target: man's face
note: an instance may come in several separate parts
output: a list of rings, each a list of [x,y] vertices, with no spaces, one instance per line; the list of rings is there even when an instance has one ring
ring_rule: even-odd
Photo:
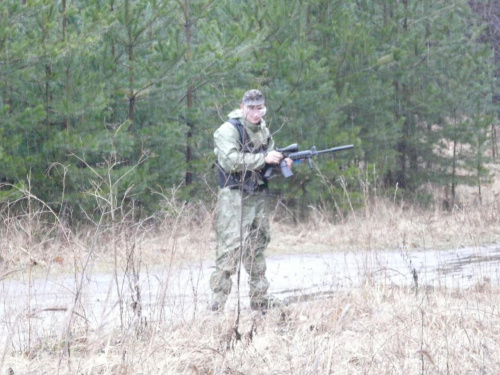
[[[266,109],[265,104],[255,105],[247,105],[241,104],[240,107],[246,120],[253,124],[258,124],[266,113]]]

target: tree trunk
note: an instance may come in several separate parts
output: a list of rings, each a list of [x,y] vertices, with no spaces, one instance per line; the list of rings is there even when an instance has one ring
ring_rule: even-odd
[[[52,100],[52,93],[50,87],[50,81],[52,78],[52,73],[51,66],[47,64],[45,67],[45,75],[46,73],[45,80],[46,78],[45,87],[45,100],[46,120],[47,124],[49,124],[49,116],[50,108]]]
[[[129,131],[133,125],[134,119],[135,96],[134,87],[134,73],[133,69],[134,57],[134,43],[133,36],[131,32],[128,26],[128,52],[129,74],[129,109],[128,118],[130,122]],[[129,9],[129,3],[127,0],[126,5],[126,15],[127,19],[126,24],[128,25],[130,21],[128,15],[129,17],[128,7]]]
[[[63,41],[65,40],[66,36],[67,15],[66,8],[66,0],[62,0],[62,18],[63,16],[62,23],[62,35]]]
[[[185,183],[187,187],[193,183],[193,169],[192,165],[193,157],[193,146],[194,124],[190,118],[190,112],[193,107],[193,87],[190,82],[187,89],[186,102],[187,107],[186,124],[188,128],[186,143],[186,162]],[[190,8],[189,0],[184,0],[184,21],[186,44],[186,48],[185,59],[188,66],[191,58],[191,36],[192,31],[191,27]]]

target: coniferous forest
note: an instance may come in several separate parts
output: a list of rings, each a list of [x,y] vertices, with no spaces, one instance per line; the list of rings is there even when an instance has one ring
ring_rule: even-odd
[[[353,150],[314,159],[316,169],[298,165],[292,179],[274,178],[271,186],[290,208],[303,214],[311,204],[341,208],[337,198],[349,191],[349,205],[362,206],[363,189],[373,189],[391,196],[407,196],[424,205],[431,199],[425,189],[430,186],[444,189],[452,205],[456,187],[465,184],[480,188],[491,177],[487,167],[498,157],[498,39],[495,22],[500,10],[495,1],[433,0],[274,0],[270,1],[208,0],[4,0],[0,2],[0,199],[7,204],[27,196],[64,218],[76,222],[100,213],[104,204],[113,207],[133,207],[136,215],[143,217],[153,213],[167,190],[173,189],[186,201],[213,202],[216,185],[212,164],[214,159],[212,134],[238,104],[244,91],[258,87],[267,97],[267,122],[279,147],[298,142],[300,150],[354,144]]]

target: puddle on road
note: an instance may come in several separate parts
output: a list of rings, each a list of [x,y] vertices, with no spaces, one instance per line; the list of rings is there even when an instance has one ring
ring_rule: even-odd
[[[297,303],[330,297],[336,292],[360,285],[368,279],[372,282],[390,286],[414,286],[417,280],[419,286],[459,288],[463,289],[486,282],[495,285],[500,285],[500,244],[473,248],[464,248],[447,251],[332,253],[314,254],[277,255],[268,257],[268,278],[271,284],[270,293]],[[37,331],[35,336],[44,337],[61,331],[61,323],[67,310],[73,305],[76,290],[75,281],[74,277],[35,280],[31,282],[7,279],[0,280],[0,345],[6,344],[10,333],[15,331],[17,341],[32,335],[19,334],[29,326]],[[213,261],[172,270],[157,270],[140,274],[139,283],[142,299],[142,316],[150,321],[187,319],[206,312],[206,307],[210,297],[209,278],[213,270]],[[133,293],[129,290],[127,278],[122,275],[121,305],[114,279],[112,274],[87,274],[79,305],[84,310],[89,326],[101,329],[113,329],[119,325],[120,304],[129,318],[134,317],[130,307],[133,303]],[[247,274],[242,270],[240,291],[242,308],[248,308],[248,297]],[[237,298],[236,277],[233,277],[233,292],[227,304],[227,310],[235,310]],[[36,318],[36,324],[28,324],[29,319],[33,319],[33,313],[38,311]]]

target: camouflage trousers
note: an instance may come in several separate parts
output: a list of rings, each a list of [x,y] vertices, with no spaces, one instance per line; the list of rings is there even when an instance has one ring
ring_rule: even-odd
[[[213,293],[212,301],[224,306],[232,288],[231,276],[235,274],[240,260],[249,276],[250,298],[252,303],[266,303],[269,283],[265,275],[266,267],[264,252],[270,241],[270,226],[265,192],[257,192],[253,194],[243,193],[236,189],[224,188],[219,190],[215,229],[216,233],[216,268],[210,279],[210,286]]]

